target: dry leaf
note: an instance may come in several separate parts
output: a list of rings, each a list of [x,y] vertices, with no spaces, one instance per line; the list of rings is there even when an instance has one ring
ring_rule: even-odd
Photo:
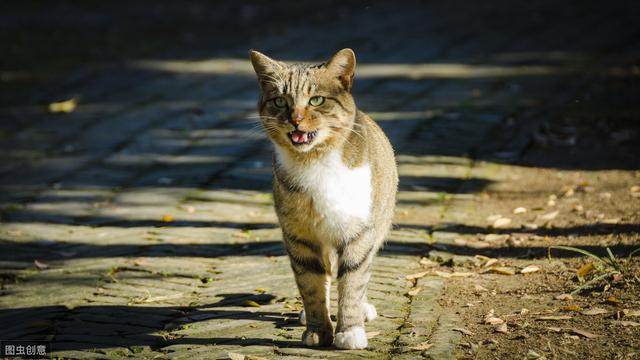
[[[246,300],[242,302],[242,305],[248,307],[258,307],[262,306],[258,303],[252,300]]]
[[[625,326],[630,326],[635,327],[640,326],[640,324],[639,322],[631,321],[614,321],[613,323],[618,325]]]
[[[77,99],[73,98],[68,100],[59,102],[54,102],[49,104],[48,108],[49,112],[54,113],[68,113],[72,112],[76,109],[77,105]]]
[[[409,349],[419,351],[423,351],[428,349],[432,347],[434,345],[427,342],[429,341],[425,342],[423,342],[414,346],[410,347],[409,348]]]
[[[465,335],[470,335],[468,336],[474,335],[474,333],[466,329],[462,328],[452,328],[451,330],[460,332]]]
[[[533,273],[541,270],[540,269],[538,266],[534,265],[529,265],[519,271],[521,272],[519,273],[524,274]]]
[[[573,300],[573,296],[569,294],[560,294],[555,297],[556,300],[570,301]]]
[[[581,267],[576,271],[576,275],[583,278],[591,272],[594,268],[593,264],[594,263],[590,262]]]
[[[270,290],[268,288],[264,288],[258,287],[260,288],[255,288],[254,291],[255,291],[262,294],[266,293]]]
[[[623,312],[626,318],[627,317],[640,317],[640,310],[636,310],[624,309]]]
[[[488,271],[499,274],[504,275],[514,275],[515,273],[514,269],[507,267],[492,267],[488,269]]]
[[[509,218],[501,217],[493,222],[492,227],[495,228],[504,228],[511,224],[511,219]]]
[[[560,315],[558,316],[542,316],[537,318],[537,320],[546,321],[568,320],[569,320],[573,318],[574,317],[567,315]]]
[[[592,338],[596,338],[600,336],[600,335],[595,334],[582,330],[573,328],[569,330],[575,334],[591,339]]]
[[[630,192],[633,193],[640,193],[640,185],[635,185],[630,187]]]
[[[593,316],[595,315],[606,314],[609,312],[605,309],[595,307],[597,308],[592,308],[585,310],[581,312],[584,315]]]
[[[606,299],[606,301],[609,303],[615,305],[619,305],[623,303],[624,302],[615,297],[611,296]]]
[[[559,211],[557,210],[540,216],[540,219],[543,220],[547,221],[555,219],[559,213]]]
[[[415,296],[422,291],[422,289],[421,287],[417,287],[406,293],[410,296]]]
[[[491,309],[484,318],[484,322],[485,324],[496,325],[504,323],[504,320],[499,318],[495,316],[495,312],[494,309]]]
[[[563,329],[559,327],[547,327],[545,328],[549,330],[557,333],[562,332]]]
[[[505,334],[509,332],[508,327],[506,323],[501,323],[503,324],[500,324],[495,327],[494,328],[494,332],[496,332]]]
[[[39,270],[44,270],[49,268],[49,265],[39,261],[40,260],[35,260],[34,263],[35,267]]]
[[[568,305],[561,308],[564,311],[568,311],[579,312],[583,310],[580,306],[573,304],[572,305]]]
[[[173,216],[169,215],[165,215],[163,216],[162,217],[162,222],[173,222],[174,220]]]
[[[527,209],[523,207],[518,207],[513,210],[513,214],[523,214],[527,212]]]
[[[474,292],[487,292],[490,291],[486,288],[480,285],[475,285],[474,288]]]
[[[409,275],[408,274],[405,278],[405,279],[410,280],[418,279],[423,277],[430,273],[428,272],[430,271],[426,271],[422,272],[416,273]]]
[[[486,263],[482,266],[486,267],[490,267],[498,262],[498,260],[494,258],[490,259],[488,259]]]
[[[381,334],[381,332],[379,331],[373,331],[371,332],[367,332],[366,335],[368,339],[374,338],[375,337]]]
[[[520,312],[519,311],[520,315],[525,315],[529,313],[530,312],[529,309],[525,308],[522,308]]]
[[[460,272],[456,271],[451,274],[453,278],[454,277],[467,277],[475,275],[475,273],[471,272]]]

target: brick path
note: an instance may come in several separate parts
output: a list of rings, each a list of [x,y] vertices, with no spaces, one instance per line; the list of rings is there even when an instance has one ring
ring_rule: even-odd
[[[68,358],[223,358],[239,354],[270,358],[329,357],[341,358],[412,358],[422,354],[411,347],[426,340],[436,344],[421,355],[450,358],[461,334],[450,329],[461,326],[458,319],[436,302],[444,287],[441,278],[429,276],[410,282],[404,276],[422,270],[419,261],[435,243],[449,244],[458,234],[442,224],[463,222],[475,194],[492,184],[491,171],[507,171],[528,150],[531,129],[573,100],[577,94],[615,67],[624,74],[636,60],[640,27],[632,15],[615,7],[608,16],[584,10],[578,17],[571,5],[524,5],[520,8],[474,3],[463,6],[443,3],[400,7],[381,3],[320,25],[309,25],[213,52],[206,59],[193,61],[153,60],[106,68],[79,69],[56,94],[82,94],[76,111],[66,114],[51,114],[38,107],[5,107],[2,112],[0,183],[1,218],[0,238],[0,339],[43,339],[52,341],[55,354]],[[397,150],[401,181],[396,223],[386,246],[376,260],[369,295],[381,316],[368,326],[371,347],[366,351],[315,350],[301,347],[297,313],[301,306],[283,249],[270,194],[270,146],[255,125],[256,84],[245,54],[249,46],[283,59],[320,59],[347,45],[355,49],[359,63],[355,92],[357,103],[383,126]],[[34,99],[50,99],[49,91],[34,92]],[[406,294],[419,286],[423,290],[414,297]]]

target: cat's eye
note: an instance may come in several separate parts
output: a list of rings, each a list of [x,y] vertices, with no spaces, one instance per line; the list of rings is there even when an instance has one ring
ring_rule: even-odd
[[[287,102],[285,98],[281,97],[278,97],[273,100],[273,101],[276,107],[281,108],[283,108],[287,106]]]
[[[323,104],[325,100],[326,99],[322,96],[313,96],[315,97],[311,97],[309,101],[309,104],[313,106],[319,106]]]

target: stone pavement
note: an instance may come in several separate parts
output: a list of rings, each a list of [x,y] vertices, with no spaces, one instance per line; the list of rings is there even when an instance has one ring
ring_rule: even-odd
[[[639,25],[625,6],[612,6],[606,14],[573,4],[537,3],[515,7],[505,3],[447,2],[399,6],[375,2],[318,24],[299,25],[280,34],[254,38],[249,42],[222,47],[195,60],[153,58],[105,67],[77,69],[66,81],[32,93],[37,106],[6,106],[0,110],[2,118],[0,180],[0,339],[45,340],[52,342],[55,355],[67,358],[239,358],[243,355],[267,358],[452,358],[461,334],[451,329],[462,326],[454,313],[447,312],[437,301],[444,288],[441,278],[432,275],[409,281],[404,276],[422,271],[420,259],[439,244],[450,244],[459,233],[447,223],[460,223],[475,196],[498,181],[490,175],[520,164],[531,145],[531,132],[577,99],[585,89],[609,77],[637,76]],[[321,60],[342,47],[353,47],[359,60],[354,91],[357,104],[383,126],[396,149],[401,179],[395,227],[375,263],[369,294],[381,317],[367,326],[371,347],[365,351],[302,348],[299,341],[303,328],[296,323],[301,304],[283,248],[270,196],[270,146],[257,125],[255,106],[258,89],[245,53],[249,47],[289,60]],[[78,106],[70,113],[52,113],[41,104],[77,94]],[[414,347],[427,340],[434,345],[424,352]]]

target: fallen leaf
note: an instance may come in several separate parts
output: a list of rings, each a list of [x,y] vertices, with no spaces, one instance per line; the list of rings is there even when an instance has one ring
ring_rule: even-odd
[[[451,277],[467,277],[475,275],[475,273],[471,272],[458,272],[456,271],[450,274]]]
[[[270,290],[268,288],[264,288],[258,287],[259,288],[255,288],[254,291],[255,291],[262,294],[266,293]]]
[[[35,260],[34,263],[35,267],[39,270],[44,270],[49,268],[49,265],[39,261],[40,260]]]
[[[619,305],[623,303],[624,302],[615,297],[611,296],[606,299],[606,301],[609,303],[615,305]]]
[[[504,275],[514,275],[515,273],[514,269],[507,267],[492,267],[488,269],[488,271],[499,274]]]
[[[440,271],[434,271],[434,274],[441,277],[445,278],[449,278],[453,275],[451,273]]]
[[[414,346],[410,347],[409,348],[409,349],[419,351],[423,351],[428,349],[432,347],[433,345],[433,344],[427,342],[423,342]]]
[[[508,226],[511,222],[512,220],[509,218],[501,217],[493,222],[492,227],[495,228],[504,228]]]
[[[563,329],[559,327],[546,327],[546,329],[547,329],[554,332],[558,333],[563,331]]]
[[[524,274],[533,273],[541,270],[540,269],[538,266],[534,265],[529,265],[519,271],[521,272],[519,273]]]
[[[452,328],[451,330],[460,332],[465,335],[469,335],[470,336],[475,334],[469,330],[462,328]]]
[[[504,320],[499,318],[495,316],[495,312],[494,309],[491,309],[484,318],[484,323],[487,324],[494,325],[503,324],[504,322]]]
[[[522,308],[520,312],[519,311],[520,315],[525,315],[529,313],[530,312],[529,309],[525,308]]]
[[[636,310],[625,309],[624,308],[623,313],[626,317],[640,317],[640,310]]]
[[[568,305],[561,308],[563,311],[567,311],[567,312],[571,311],[575,312],[579,312],[583,310],[580,306],[573,304],[572,305]]]
[[[557,210],[540,216],[540,219],[546,221],[555,219],[559,213],[559,211]]]
[[[527,209],[523,207],[518,207],[513,210],[513,214],[523,214],[527,212]]]
[[[583,315],[594,316],[594,315],[607,314],[608,312],[606,309],[594,307],[586,310],[584,310],[581,312]]]
[[[162,218],[162,222],[173,222],[174,220],[173,216],[169,215],[163,215]]]
[[[571,332],[578,335],[591,339],[592,338],[596,338],[600,336],[600,335],[595,334],[582,330],[573,328],[569,330]]]
[[[248,307],[258,307],[262,306],[258,303],[252,300],[246,300],[242,302],[242,305]]]
[[[416,273],[409,275],[408,275],[404,278],[408,280],[413,280],[421,278],[429,274],[429,271],[425,271],[423,272]]]
[[[565,315],[561,315],[557,316],[542,316],[537,318],[536,320],[547,321],[548,321],[569,320],[573,318],[573,316]]]
[[[482,266],[486,267],[490,267],[498,262],[498,260],[494,258],[490,259],[488,259],[486,263]]]
[[[640,185],[635,185],[630,187],[630,192],[633,193],[640,193]]]
[[[417,287],[407,292],[408,295],[411,296],[415,296],[422,291],[422,289],[421,287]]]
[[[72,112],[76,109],[77,105],[77,99],[73,98],[71,98],[71,99],[59,102],[54,102],[49,104],[48,108],[49,112],[54,113],[68,113]]]
[[[490,291],[486,288],[480,285],[477,285],[477,283],[474,287],[474,292],[487,292]]]
[[[569,294],[560,294],[555,297],[556,300],[570,301],[573,300],[573,296]]]
[[[529,350],[526,355],[526,359],[529,360],[542,360],[547,358],[543,355],[541,355],[536,352],[532,350]]]
[[[509,332],[508,327],[506,323],[501,323],[503,324],[500,324],[495,327],[494,328],[494,332],[496,332],[505,334]]]
[[[381,332],[379,331],[373,331],[371,332],[367,332],[366,335],[368,339],[374,338],[375,337],[381,334]]]
[[[590,262],[581,267],[576,271],[576,275],[579,277],[583,278],[591,272],[594,268],[593,264],[594,263]]]
[[[618,325],[625,326],[630,326],[635,327],[640,326],[640,324],[639,322],[631,321],[613,321],[613,323]]]

